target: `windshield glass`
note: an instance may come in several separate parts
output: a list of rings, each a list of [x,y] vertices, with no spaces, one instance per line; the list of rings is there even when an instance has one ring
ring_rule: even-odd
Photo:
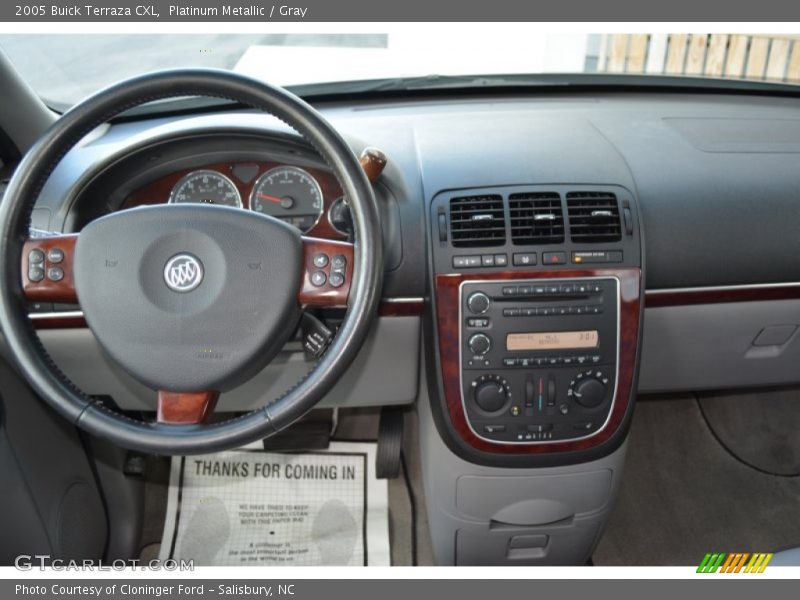
[[[720,78],[800,84],[800,36],[752,34],[545,34],[534,31],[526,35],[524,24],[476,35],[476,30],[450,24],[427,31],[415,27],[393,33],[231,35],[178,34],[160,35],[0,35],[0,46],[41,97],[53,107],[64,108],[116,81],[152,70],[182,67],[210,67],[230,69],[282,86],[436,76],[484,76],[557,73],[592,73],[662,75],[702,78]],[[491,84],[491,80],[459,80],[459,86]]]

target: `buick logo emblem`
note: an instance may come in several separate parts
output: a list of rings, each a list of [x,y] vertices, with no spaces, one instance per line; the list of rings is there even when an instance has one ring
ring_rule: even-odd
[[[169,259],[165,266],[163,275],[166,285],[175,292],[188,292],[193,290],[199,286],[203,279],[204,275],[203,266],[199,259],[187,253],[182,253],[176,255]]]

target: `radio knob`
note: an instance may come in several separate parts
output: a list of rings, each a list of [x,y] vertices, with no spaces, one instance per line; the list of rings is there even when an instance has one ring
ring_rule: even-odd
[[[491,340],[486,334],[478,333],[473,335],[469,338],[468,345],[469,349],[474,355],[479,356],[486,354],[491,349]]]
[[[484,314],[488,309],[490,304],[490,300],[488,296],[482,292],[474,292],[468,298],[467,305],[471,312],[478,314]]]
[[[505,387],[501,382],[494,380],[490,380],[479,384],[475,389],[474,396],[475,401],[479,408],[486,412],[492,413],[501,410],[505,405],[508,399],[507,391]]]
[[[605,398],[606,392],[606,387],[602,382],[594,378],[587,378],[578,382],[574,387],[573,396],[578,404],[587,408],[593,408],[599,406]]]

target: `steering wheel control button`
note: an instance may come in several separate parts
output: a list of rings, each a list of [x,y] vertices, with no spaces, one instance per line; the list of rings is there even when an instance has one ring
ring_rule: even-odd
[[[323,271],[314,271],[311,275],[311,282],[315,287],[319,287],[324,286],[327,281],[327,276]]]
[[[320,269],[324,268],[328,265],[329,259],[328,255],[324,253],[317,253],[313,258],[313,263],[316,268]]]
[[[49,250],[47,254],[47,258],[48,262],[57,264],[62,262],[64,259],[64,253],[62,249],[55,247]]]
[[[29,252],[28,260],[31,265],[43,263],[45,258],[45,255],[43,251],[39,249],[34,249]]]
[[[482,292],[475,292],[468,297],[467,305],[471,312],[478,314],[482,314],[486,312],[490,305],[490,300],[488,296]]]
[[[184,293],[189,292],[195,289],[202,283],[204,276],[204,270],[201,261],[191,254],[185,253],[180,253],[170,258],[165,265],[163,273],[164,280],[168,287],[175,292]]]
[[[329,279],[329,283],[332,287],[336,288],[340,287],[344,284],[345,278],[341,273],[337,272],[332,272]]]
[[[345,270],[347,262],[346,261],[346,257],[343,255],[335,255],[331,261],[331,269],[334,271],[338,271],[342,272]]]
[[[41,267],[35,266],[31,266],[28,271],[28,279],[32,282],[39,282],[43,280],[45,276],[45,272]]]
[[[58,267],[50,267],[47,271],[47,278],[51,281],[57,282],[62,280],[64,277],[64,272],[62,268]]]

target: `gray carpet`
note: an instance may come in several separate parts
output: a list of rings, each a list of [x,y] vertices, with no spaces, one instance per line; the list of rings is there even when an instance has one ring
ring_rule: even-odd
[[[608,527],[593,557],[595,565],[697,565],[707,551],[771,551],[800,543],[800,478],[768,475],[744,464],[729,454],[716,439],[705,422],[694,397],[639,401],[636,406],[620,494]]]
[[[758,469],[771,473],[783,475],[800,475],[800,389],[788,389],[759,391],[743,394],[703,394],[699,396],[701,409],[709,425],[719,441],[742,461]]]

